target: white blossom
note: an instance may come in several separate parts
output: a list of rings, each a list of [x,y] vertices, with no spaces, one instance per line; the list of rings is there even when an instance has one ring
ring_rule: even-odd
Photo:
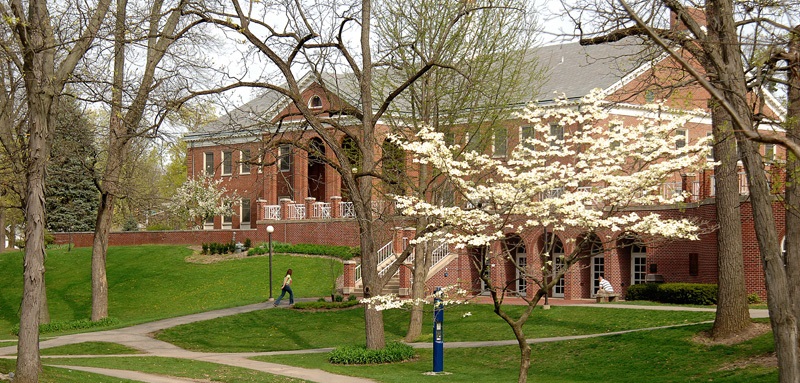
[[[169,205],[170,210],[177,213],[185,216],[189,219],[198,219],[202,221],[214,216],[223,215],[233,215],[233,203],[238,200],[235,190],[230,192],[225,187],[221,185],[222,179],[215,179],[207,176],[203,176],[188,180],[182,185],[178,189],[172,198]]]

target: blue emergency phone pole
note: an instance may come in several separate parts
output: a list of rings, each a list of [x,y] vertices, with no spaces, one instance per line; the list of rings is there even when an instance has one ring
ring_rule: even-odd
[[[434,296],[434,314],[433,335],[434,333],[433,342],[433,373],[443,372],[443,322],[444,306],[441,299],[441,288],[437,286]]]

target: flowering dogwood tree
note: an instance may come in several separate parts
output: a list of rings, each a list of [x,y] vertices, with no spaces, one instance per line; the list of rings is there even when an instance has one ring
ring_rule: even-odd
[[[530,124],[529,136],[518,145],[507,158],[496,158],[489,154],[474,152],[458,157],[454,155],[458,147],[446,145],[444,135],[427,128],[420,131],[415,142],[394,137],[398,144],[416,155],[415,162],[442,172],[462,203],[451,206],[442,206],[411,196],[395,196],[402,214],[413,217],[424,216],[437,228],[417,238],[417,242],[433,239],[444,240],[460,248],[470,247],[484,249],[483,261],[473,260],[483,282],[493,298],[496,313],[512,327],[521,351],[520,382],[526,382],[531,355],[522,327],[542,296],[551,289],[570,267],[589,254],[586,249],[598,243],[607,250],[621,234],[634,233],[638,239],[697,239],[702,224],[689,219],[671,219],[654,212],[643,213],[635,207],[680,203],[686,198],[681,192],[665,198],[660,191],[663,183],[680,172],[690,172],[706,165],[707,143],[705,138],[689,144],[675,133],[697,115],[670,113],[664,105],[648,105],[646,115],[634,123],[610,120],[603,92],[595,91],[577,102],[562,99],[547,107],[530,106],[518,116]],[[538,287],[538,291],[525,297],[528,307],[517,319],[502,309],[503,300],[513,283],[493,280],[485,261],[494,258],[514,265],[527,283]],[[539,269],[517,264],[506,241],[506,233],[547,228]],[[552,250],[554,236],[567,231],[585,233],[570,253],[558,260],[564,267],[553,267]],[[503,246],[494,254],[490,254],[490,245],[498,240]]]
[[[236,191],[228,192],[226,188],[221,185],[222,180],[206,176],[202,176],[188,180],[182,185],[178,189],[170,202],[170,210],[191,220],[199,221],[200,225],[209,218],[220,215],[233,215],[233,203],[239,199],[236,195]]]

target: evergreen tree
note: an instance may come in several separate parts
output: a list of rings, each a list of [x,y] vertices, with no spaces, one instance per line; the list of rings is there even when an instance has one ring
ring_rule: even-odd
[[[53,232],[78,231],[93,231],[98,205],[98,191],[94,183],[93,164],[95,157],[94,134],[89,121],[77,103],[64,99],[61,104],[61,110],[58,114],[51,157],[47,167],[46,197],[47,219],[47,229]]]

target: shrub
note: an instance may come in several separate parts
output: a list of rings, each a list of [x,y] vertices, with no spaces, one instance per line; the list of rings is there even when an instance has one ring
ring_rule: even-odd
[[[293,253],[302,254],[325,255],[331,256],[345,260],[349,260],[355,256],[358,256],[360,251],[358,247],[339,246],[311,244],[288,244],[277,242],[273,242],[273,253]],[[248,255],[263,255],[269,252],[269,243],[263,243],[258,246],[248,250]]]
[[[334,299],[336,303],[337,302],[343,302],[344,298],[342,295],[336,295]]]
[[[633,285],[628,288],[626,296],[626,300],[647,300],[665,303],[686,304],[709,305],[716,304],[716,300],[718,287],[714,284],[676,283],[664,283],[662,284],[643,284]]]
[[[252,242],[250,238],[246,238],[244,242],[244,248],[246,249],[250,249],[252,246]]]
[[[76,330],[82,330],[102,327],[106,327],[118,324],[119,320],[108,317],[94,322],[87,319],[65,322],[53,322],[39,325],[39,334]],[[19,324],[16,324],[11,330],[13,335],[19,335]]]
[[[329,362],[336,364],[374,364],[400,362],[415,358],[415,353],[412,347],[406,344],[398,342],[389,342],[384,349],[376,350],[369,350],[364,346],[347,346],[334,349],[329,355]]]
[[[755,293],[754,293],[747,295],[748,303],[749,304],[758,304],[762,303],[762,301],[759,295]]]
[[[293,308],[296,310],[329,310],[338,309],[349,308],[357,306],[360,302],[356,300],[343,302],[328,302],[323,299],[325,298],[320,298],[320,300],[313,302],[296,302]]]
[[[209,245],[207,243],[203,243],[202,246],[202,254],[208,254],[209,249]]]
[[[358,298],[354,295],[349,295],[347,301],[349,302],[358,300],[356,299]]]

